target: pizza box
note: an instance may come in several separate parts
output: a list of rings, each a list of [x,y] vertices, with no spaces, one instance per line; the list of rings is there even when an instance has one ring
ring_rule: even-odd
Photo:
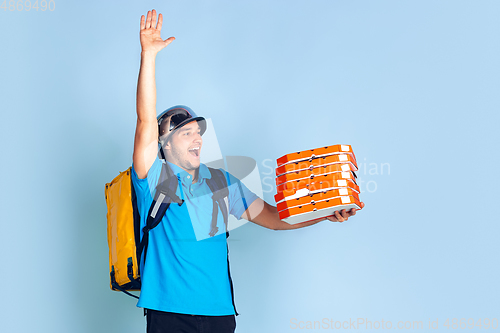
[[[360,192],[359,186],[354,182],[350,180],[346,179],[341,179],[333,181],[333,186],[320,189],[312,189],[308,188],[296,189],[285,190],[278,193],[274,196],[276,204],[284,200],[297,199],[295,198],[311,195],[316,193],[325,192],[329,190],[342,188],[346,188],[350,189],[359,194]]]
[[[302,161],[285,164],[277,168],[276,169],[276,177],[286,173],[295,172],[315,168],[332,164],[347,163],[351,164],[352,170],[358,171],[357,163],[353,155],[347,154],[336,154]]]
[[[307,178],[301,179],[294,181],[286,182],[276,186],[278,193],[287,190],[307,188],[312,191],[335,187],[336,181],[340,179],[350,180],[355,182],[355,174],[352,172],[336,172],[318,176],[311,178]]]
[[[355,159],[354,154],[350,145],[343,145],[339,144],[335,145],[329,146],[313,149],[297,152],[285,155],[277,159],[277,166],[279,167],[285,164],[306,160],[313,159],[319,157],[323,157],[334,154],[349,154]]]
[[[287,199],[277,203],[277,210],[280,211],[291,208],[308,204],[313,204],[332,199],[337,197],[344,196],[350,196],[354,197],[359,201],[358,193],[345,187],[343,188],[335,189],[323,192],[320,192],[313,194],[292,199]]]
[[[276,178],[276,185],[292,181],[295,181],[306,178],[314,178],[323,175],[336,172],[345,172],[354,171],[351,164],[330,164],[330,165],[318,167],[316,168],[299,171],[288,173],[281,175]],[[354,174],[355,178],[357,176]]]
[[[313,220],[322,219],[334,215],[334,211],[340,211],[344,209],[349,210],[353,208],[356,209],[362,209],[359,200],[352,196],[342,196],[312,204],[308,204],[287,209],[280,211],[279,214],[280,219],[290,224],[295,224]]]

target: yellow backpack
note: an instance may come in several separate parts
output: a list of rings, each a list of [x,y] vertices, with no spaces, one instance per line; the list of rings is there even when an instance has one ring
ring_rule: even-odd
[[[131,179],[131,167],[121,173],[105,186],[105,195],[107,207],[107,232],[109,251],[110,289],[121,291],[132,297],[139,298],[126,290],[141,290],[140,269],[140,261],[143,257],[145,261],[148,246],[149,232],[157,226],[161,221],[171,203],[182,205],[183,201],[175,194],[179,182],[168,166],[163,165],[153,202],[149,210],[146,225],[143,229],[143,236],[141,240],[140,219],[135,192]],[[227,181],[223,172],[209,167],[211,178],[207,180],[207,184],[212,191],[213,209],[210,237],[214,236],[219,231],[216,225],[219,208],[223,215],[226,228],[226,237],[230,236],[227,230],[228,210],[224,198],[228,196]]]
[[[139,264],[137,258],[137,249],[136,244],[141,243],[139,238],[140,233],[133,228],[138,228],[138,224],[134,223],[134,218],[139,222],[139,217],[131,179],[131,166],[125,171],[121,172],[118,176],[105,186],[105,195],[107,207],[107,233],[109,252],[110,286],[112,290],[119,290],[124,292],[129,295],[138,298],[125,290],[140,290],[140,279]]]

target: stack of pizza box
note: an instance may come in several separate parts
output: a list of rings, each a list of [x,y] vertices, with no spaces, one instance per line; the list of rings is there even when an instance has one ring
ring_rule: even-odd
[[[348,210],[352,208],[361,209],[359,198],[359,187],[356,182],[356,173],[358,169],[355,156],[350,145],[333,145],[324,147],[288,154],[277,159],[276,177],[277,192],[275,199],[280,219],[290,224],[295,224],[312,220],[323,219],[334,214],[335,211]]]

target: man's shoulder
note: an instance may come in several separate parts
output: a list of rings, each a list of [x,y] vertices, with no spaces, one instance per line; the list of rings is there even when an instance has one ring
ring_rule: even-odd
[[[131,176],[132,183],[136,189],[136,191],[146,191],[151,192],[155,189],[159,179],[161,170],[164,164],[163,160],[157,158],[149,169],[145,178],[139,178],[134,168],[134,165],[132,165],[132,178]]]
[[[211,179],[213,174],[216,173],[217,173],[221,174],[225,176],[226,175],[226,171],[223,169],[219,167],[211,166],[207,166],[206,164],[202,163],[200,163],[199,169],[199,173],[200,177],[208,179]]]

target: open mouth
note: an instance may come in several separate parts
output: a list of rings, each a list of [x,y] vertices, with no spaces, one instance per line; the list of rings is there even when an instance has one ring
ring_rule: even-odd
[[[195,157],[197,157],[198,159],[200,152],[200,147],[196,147],[189,149],[189,153]]]

